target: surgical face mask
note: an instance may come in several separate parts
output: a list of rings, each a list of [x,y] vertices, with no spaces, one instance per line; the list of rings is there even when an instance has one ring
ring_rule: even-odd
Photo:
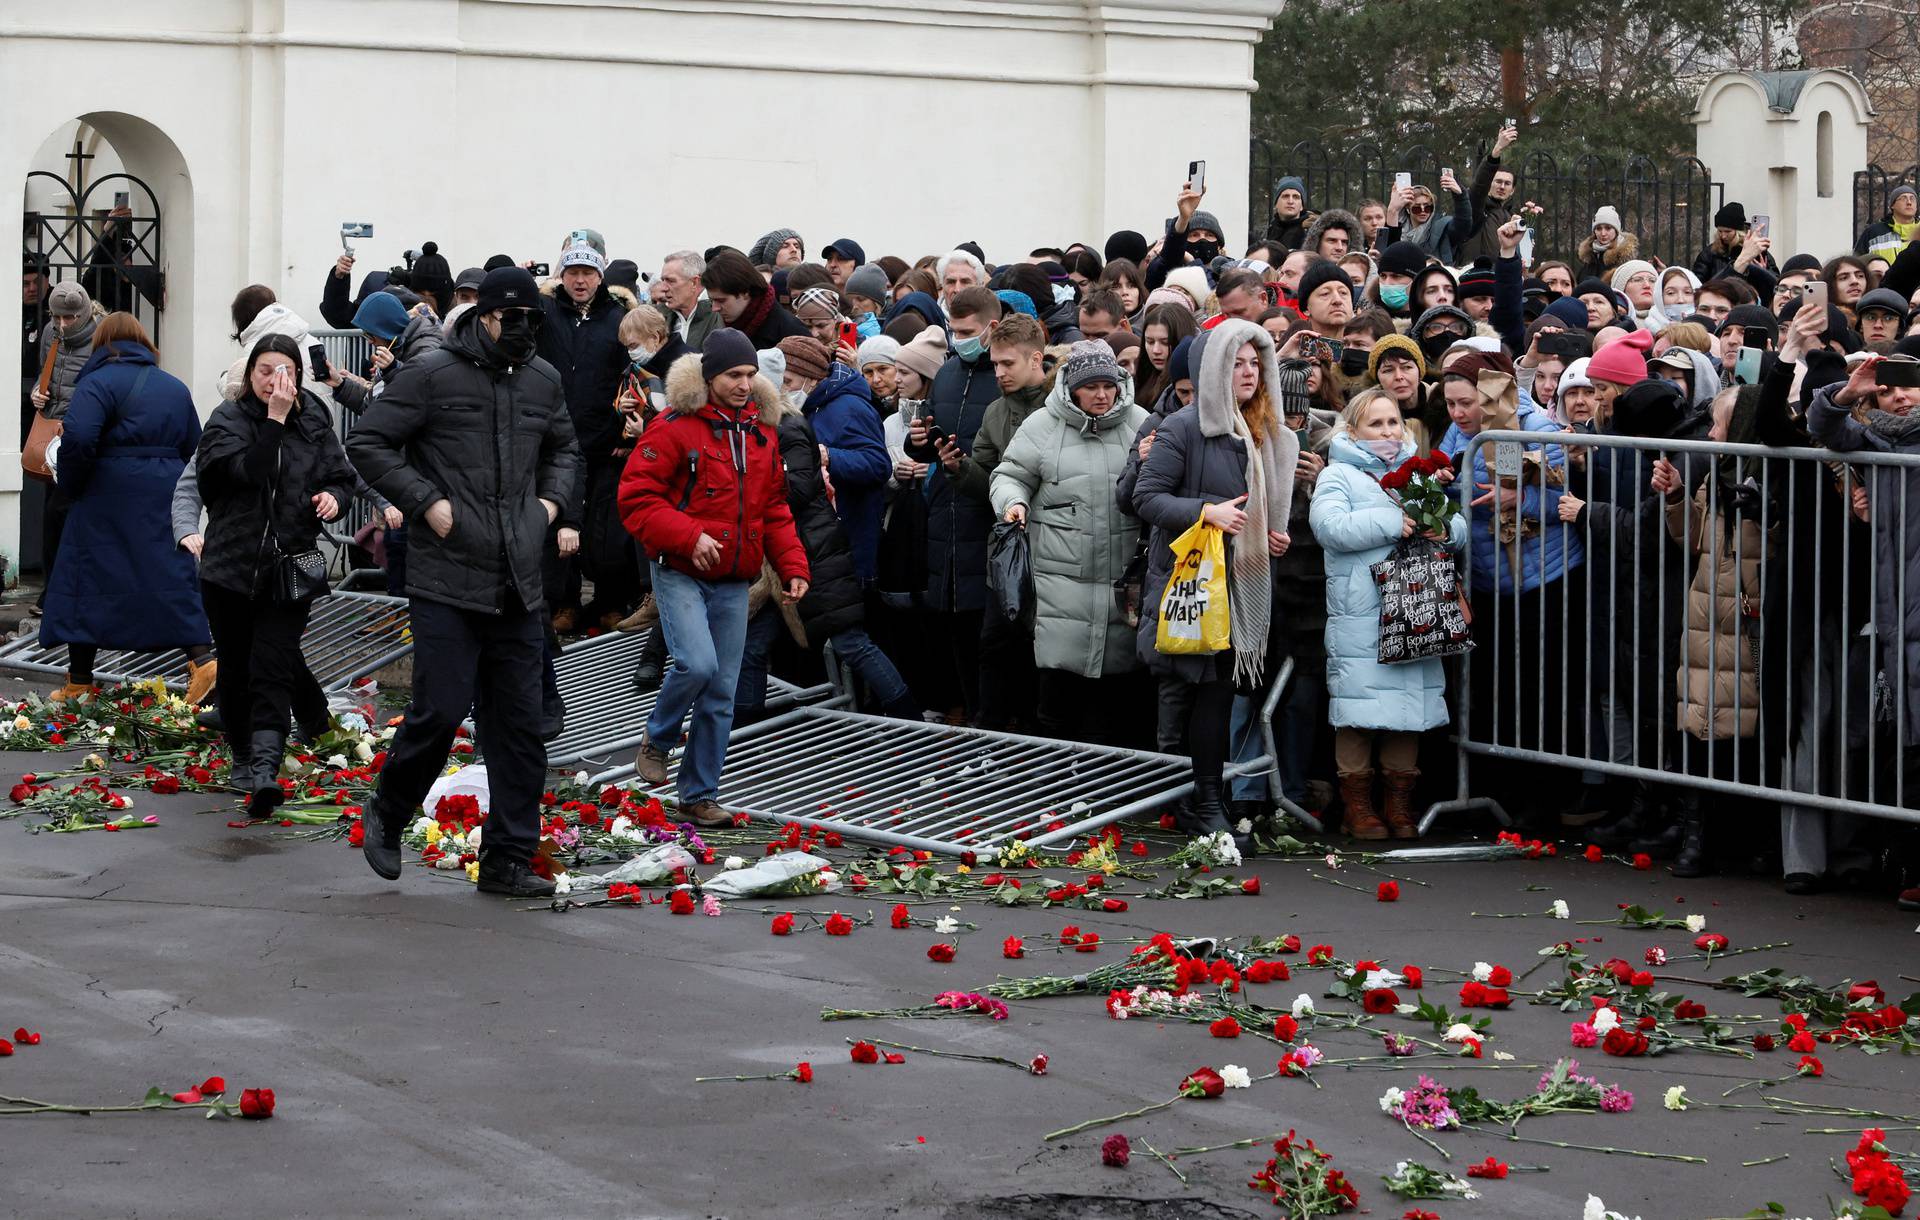
[[[803,407],[807,397],[806,392],[797,389],[786,391],[784,396],[787,404],[797,409]]]
[[[534,356],[536,345],[536,336],[531,311],[524,309],[507,309],[501,314],[499,334],[494,344],[501,355],[511,365],[523,365]]]
[[[1380,284],[1379,295],[1382,304],[1391,310],[1400,310],[1406,308],[1410,293],[1410,285],[1394,285]]]
[[[1398,458],[1404,443],[1400,440],[1375,438],[1359,441],[1360,446],[1385,462],[1391,463]]]
[[[1343,373],[1351,377],[1364,375],[1367,369],[1370,353],[1353,347],[1347,347],[1343,352],[1341,359],[1341,368]]]
[[[951,342],[952,351],[963,360],[972,361],[979,359],[986,347],[986,337],[982,335],[966,339],[954,338]]]
[[[643,346],[634,346],[627,349],[631,362],[635,365],[643,365],[650,361],[657,353],[656,349]]]
[[[1074,286],[1070,283],[1052,284],[1051,289],[1054,303],[1059,304],[1074,300],[1076,295]]]
[[[1222,248],[1218,242],[1200,241],[1190,241],[1187,245],[1188,253],[1197,261],[1201,263],[1208,263],[1220,254]]]

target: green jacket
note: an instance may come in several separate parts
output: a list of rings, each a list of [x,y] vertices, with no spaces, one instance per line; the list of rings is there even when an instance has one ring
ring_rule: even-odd
[[[1008,444],[991,480],[992,506],[998,519],[1014,504],[1025,504],[1036,602],[1034,641],[1036,666],[1094,677],[1129,671],[1139,665],[1133,630],[1116,604],[1113,585],[1124,573],[1136,549],[1140,524],[1117,507],[1113,489],[1147,413],[1132,402],[1131,381],[1126,379],[1114,407],[1101,417],[1088,416],[1073,402],[1063,382],[1056,382],[1041,411],[1028,418]]]
[[[1055,381],[1054,375],[1050,374],[1042,383],[1001,397],[989,405],[975,436],[971,453],[962,463],[954,478],[958,491],[986,500],[990,494],[990,478],[1020,426],[1042,406]]]

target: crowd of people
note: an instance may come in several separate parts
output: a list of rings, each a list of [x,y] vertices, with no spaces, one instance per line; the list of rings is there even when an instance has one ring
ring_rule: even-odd
[[[634,768],[697,825],[723,825],[727,734],[764,710],[769,675],[817,665],[827,644],[873,713],[1171,752],[1191,758],[1193,790],[1175,815],[1184,832],[1247,834],[1277,807],[1255,760],[1270,729],[1281,796],[1362,841],[1415,838],[1424,798],[1452,792],[1451,726],[1466,697],[1474,737],[1534,755],[1476,764],[1472,786],[1526,824],[1669,860],[1681,877],[1736,864],[1770,871],[1795,893],[1889,882],[1916,858],[1900,827],[1813,806],[1756,799],[1660,781],[1662,773],[1735,781],[1889,804],[1920,723],[1920,630],[1905,621],[1905,468],[1801,462],[1763,484],[1730,456],[1607,446],[1607,438],[1691,439],[1900,453],[1920,451],[1920,252],[1912,187],[1844,253],[1784,257],[1731,201],[1690,267],[1649,258],[1610,204],[1567,260],[1522,258],[1532,214],[1502,158],[1519,135],[1503,127],[1473,176],[1316,212],[1300,179],[1281,179],[1267,228],[1237,257],[1192,183],[1159,230],[1010,254],[967,243],[914,261],[776,228],[746,246],[673,249],[645,272],[586,227],[566,233],[550,268],[502,254],[457,274],[432,242],[406,266],[354,279],[350,254],[328,271],[319,314],[371,341],[366,368],[333,367],[306,322],[263,284],[242,289],[231,308],[239,354],[205,423],[130,314],[97,314],[80,284],[37,285],[52,316],[22,376],[33,408],[64,421],[42,641],[69,644],[73,671],[56,698],[86,698],[98,647],[187,648],[196,699],[213,694],[252,817],[270,817],[286,738],[325,726],[298,644],[313,598],[326,588],[318,540],[356,496],[373,516],[361,538],[413,604],[414,696],[366,814],[368,863],[397,879],[399,835],[471,714],[491,767],[492,805],[479,884],[489,893],[547,893],[530,868],[545,752],[566,716],[552,672],[561,639],[584,631],[653,629],[632,684],[656,693]],[[1465,572],[1476,660],[1383,658],[1380,567],[1418,534]],[[1219,531],[1229,603],[1220,647],[1172,649],[1158,621],[1180,538],[1198,525]],[[1467,492],[1450,523],[1415,522],[1395,476],[1416,457]],[[1502,455],[1473,438],[1494,430],[1538,436]]]

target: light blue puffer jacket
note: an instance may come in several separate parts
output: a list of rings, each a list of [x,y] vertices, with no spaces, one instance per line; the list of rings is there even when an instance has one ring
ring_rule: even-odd
[[[1325,554],[1328,619],[1325,632],[1331,722],[1334,726],[1416,732],[1447,723],[1445,694],[1446,676],[1441,658],[1383,666],[1377,659],[1381,598],[1370,567],[1391,555],[1401,535],[1403,511],[1377,481],[1416,453],[1414,444],[1407,440],[1395,462],[1387,463],[1342,431],[1334,436],[1312,498],[1310,524]],[[1449,543],[1457,555],[1467,541],[1466,517],[1452,518]]]

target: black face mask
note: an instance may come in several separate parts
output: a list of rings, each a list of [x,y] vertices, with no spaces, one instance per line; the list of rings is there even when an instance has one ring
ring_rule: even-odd
[[[1351,347],[1344,350],[1341,360],[1341,368],[1343,373],[1351,377],[1364,375],[1367,370],[1370,352]]]
[[[1438,334],[1419,338],[1417,342],[1430,368],[1437,368],[1439,360],[1448,348],[1468,337],[1466,334],[1452,331],[1444,331]]]
[[[517,366],[525,364],[533,357],[536,347],[536,331],[531,311],[523,309],[509,309],[502,312],[498,337],[494,340],[496,350],[509,365]]]
[[[1209,263],[1221,253],[1221,247],[1218,242],[1198,241],[1190,241],[1187,246],[1187,250],[1196,262],[1203,264]]]

